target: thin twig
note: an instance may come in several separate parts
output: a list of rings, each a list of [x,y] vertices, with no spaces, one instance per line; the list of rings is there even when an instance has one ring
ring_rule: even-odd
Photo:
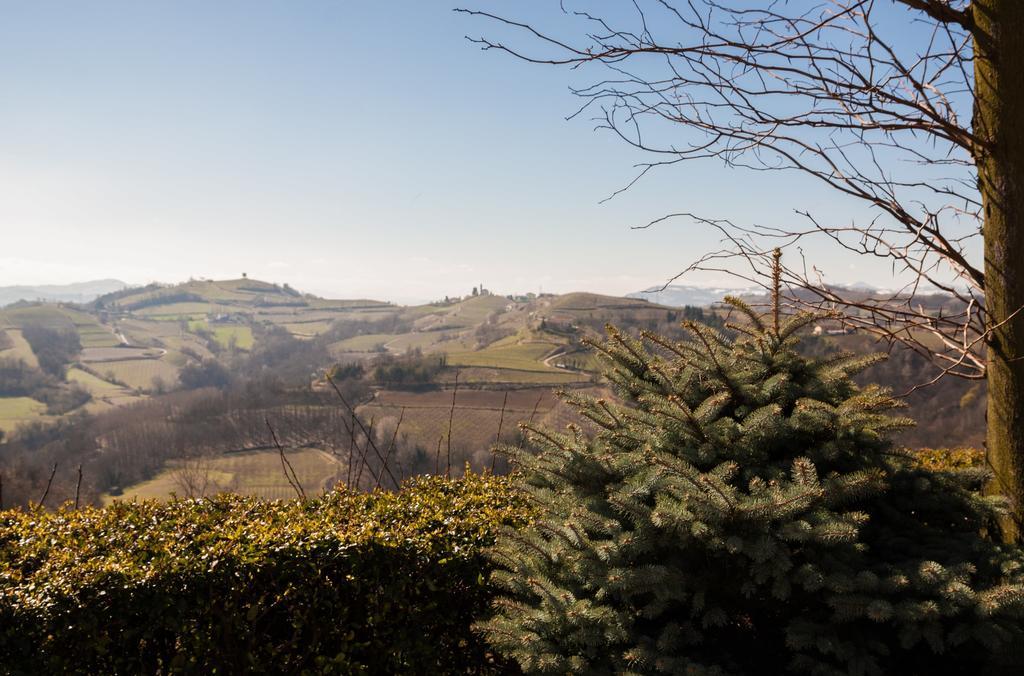
[[[283,471],[289,483],[296,492],[299,498],[305,502],[306,496],[290,463],[286,457],[284,449],[279,441],[275,432],[268,418],[265,418],[266,425],[270,432],[273,441],[278,450],[281,461]]]
[[[368,451],[372,442],[373,429],[375,422],[375,417],[371,417],[369,427],[366,433],[366,443],[364,443],[360,458],[360,463],[358,467],[355,483],[357,491],[361,482],[361,477],[365,466],[369,470],[367,459]]]
[[[503,425],[503,421],[507,403],[508,396],[508,392],[506,389],[504,396],[503,403],[499,420],[499,424],[494,448],[492,446],[492,457],[490,470],[493,475],[495,469],[496,453],[496,448],[500,443],[500,438]]]
[[[55,474],[57,470],[58,465],[55,461],[47,482],[44,492],[42,496],[38,502],[38,506],[42,507],[50,491]]]
[[[74,507],[76,510],[79,509],[80,496],[80,492],[82,481],[82,466],[83,465],[79,464],[77,472],[77,480],[75,494]]]
[[[367,434],[367,430],[351,405],[345,397],[333,379],[329,374],[324,374],[327,380],[335,392],[342,403],[351,413],[355,422],[364,434]],[[383,456],[373,441],[371,435],[366,435],[369,442],[369,447],[373,449],[379,460],[383,460]],[[386,469],[386,472],[396,488],[401,487],[399,483],[390,471]]]
[[[435,476],[439,475],[439,463],[441,452],[441,448],[443,440],[443,436],[439,436],[437,444],[437,449],[435,459],[435,469],[434,474]]]
[[[399,419],[394,432],[392,439],[384,457],[384,465],[376,478],[375,489],[380,488],[380,486],[384,471],[384,467],[387,467],[387,462],[395,446],[398,434],[404,418],[405,411],[405,407],[402,407]]]
[[[532,425],[537,411],[545,393],[543,389],[537,401],[534,406],[530,417],[528,422],[526,426]],[[526,438],[524,434],[517,449],[521,450],[525,444]]]
[[[452,428],[458,388],[459,372],[457,369],[455,375],[452,401],[449,419],[447,437],[447,454],[446,471],[445,476],[450,478],[451,466],[451,442]]]
[[[772,287],[771,306],[773,321],[773,330],[776,336],[779,336],[780,318],[780,308],[781,276],[782,272],[781,261],[782,253],[781,248],[777,247],[773,250],[772,275]]]
[[[351,482],[353,467],[353,457],[356,450],[355,447],[355,433],[354,412],[352,415],[353,421],[349,428],[349,434],[350,438],[349,449],[348,466],[346,476],[346,488],[351,488]]]

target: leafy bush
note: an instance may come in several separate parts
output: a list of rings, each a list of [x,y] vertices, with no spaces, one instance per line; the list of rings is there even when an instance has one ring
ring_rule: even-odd
[[[225,366],[214,359],[205,359],[200,362],[187,364],[179,373],[179,381],[183,389],[198,389],[208,387],[223,389],[231,383],[231,375]]]
[[[451,673],[494,670],[481,641],[470,630],[471,619],[485,607],[491,594],[481,548],[490,544],[499,525],[522,524],[527,512],[505,479],[468,474],[463,480],[424,478],[407,483],[401,493],[359,493],[338,491],[308,502],[268,502],[226,495],[211,499],[155,503],[119,503],[104,509],[62,510],[55,513],[0,511],[0,673],[299,673]]]
[[[778,327],[735,299],[734,309],[750,318],[731,339],[706,326],[689,322],[690,340],[678,343],[650,333],[640,342],[611,328],[609,341],[598,347],[623,403],[575,395],[568,398],[594,426],[594,435],[572,425],[567,433],[530,428],[536,449],[507,449],[522,470],[524,489],[539,512],[529,529],[505,530],[493,552],[495,579],[505,593],[494,602],[495,616],[481,625],[494,647],[532,673],[728,674],[733,673],[891,674],[986,673],[997,662],[1022,664],[1014,650],[1024,638],[1024,555],[990,537],[997,529],[998,501],[975,492],[987,477],[980,469],[934,472],[891,446],[889,434],[910,422],[889,415],[898,403],[882,388],[856,386],[850,378],[878,358],[807,359],[795,351],[797,332],[813,318],[797,315]]]

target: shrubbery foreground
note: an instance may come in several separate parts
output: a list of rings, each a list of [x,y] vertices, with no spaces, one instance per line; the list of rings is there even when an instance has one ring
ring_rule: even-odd
[[[469,474],[462,480],[419,479],[397,493],[358,494],[341,491],[309,502],[269,503],[238,497],[69,511],[0,513],[0,668],[13,673],[305,672],[318,673],[479,673],[517,666],[530,673],[855,674],[1014,673],[1024,635],[1024,558],[1020,548],[999,543],[999,501],[978,492],[987,475],[969,459],[945,464],[894,450],[886,434],[908,422],[889,415],[896,402],[879,388],[857,388],[849,378],[872,358],[806,359],[792,349],[806,316],[770,325],[737,300],[750,324],[733,327],[737,340],[691,323],[692,341],[678,344],[647,334],[645,343],[614,332],[600,350],[623,403],[569,396],[594,429],[530,430],[533,449],[506,448],[521,470],[516,481]]]
[[[525,510],[505,479],[469,474],[462,479],[424,478],[407,483],[401,493],[360,493],[339,491],[308,502],[269,502],[235,496],[172,502],[118,503],[107,508],[42,512],[0,511],[0,673],[28,674],[279,673],[452,673],[493,669],[482,640],[469,627],[484,612],[491,595],[482,548],[492,543],[498,526],[525,523]]]

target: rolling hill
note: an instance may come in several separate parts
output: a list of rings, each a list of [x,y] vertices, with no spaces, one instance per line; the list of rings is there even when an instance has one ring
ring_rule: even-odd
[[[10,286],[0,287],[0,308],[21,301],[30,301],[85,303],[89,302],[100,296],[126,288],[129,285],[119,280],[106,279],[63,285],[19,286]]]

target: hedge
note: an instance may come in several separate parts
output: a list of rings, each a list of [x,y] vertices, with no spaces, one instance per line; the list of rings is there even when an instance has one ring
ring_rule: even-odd
[[[939,449],[929,448],[917,449],[913,451],[919,463],[930,470],[939,471],[957,471],[965,469],[982,468],[985,464],[985,457],[984,450],[966,447],[958,447],[954,448],[943,448]]]
[[[406,483],[400,493],[338,491],[308,502],[270,502],[232,495],[159,504],[154,502],[118,503],[104,509],[0,512],[0,673],[483,673],[503,670],[469,627],[492,597],[482,549],[492,543],[498,526],[526,524],[528,510],[505,478],[468,474],[464,479],[422,478]]]

